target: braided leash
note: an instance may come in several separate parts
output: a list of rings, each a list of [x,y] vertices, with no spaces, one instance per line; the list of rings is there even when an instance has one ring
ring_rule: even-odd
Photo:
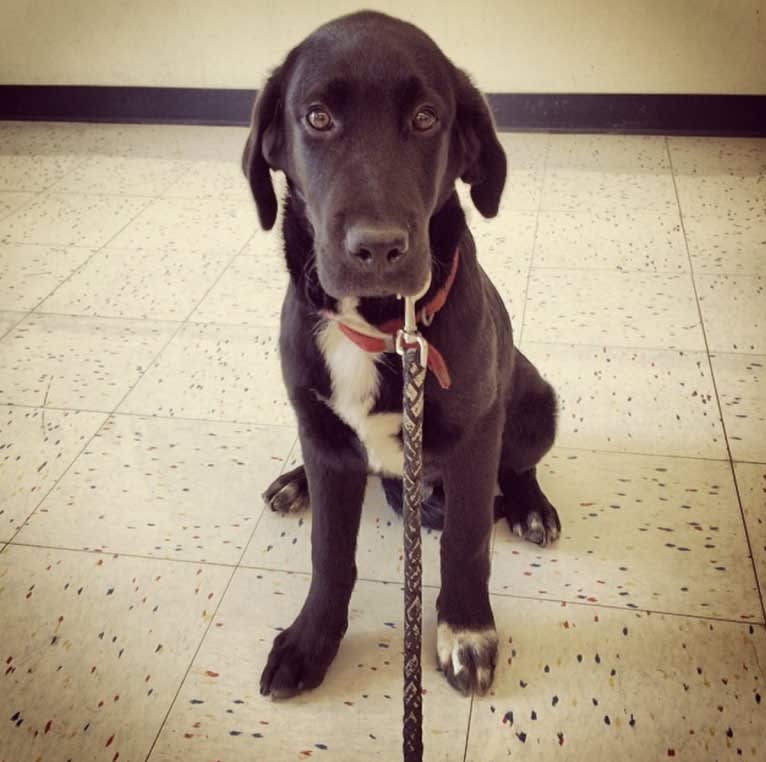
[[[418,330],[415,309],[415,299],[407,297],[405,301],[405,327],[397,333],[396,348],[403,359],[404,388],[403,395],[403,440],[404,462],[403,474],[404,574],[404,671],[403,706],[403,762],[421,762],[423,754],[422,725],[421,645],[422,631],[422,568],[421,553],[422,441],[424,390],[427,369],[428,345]]]

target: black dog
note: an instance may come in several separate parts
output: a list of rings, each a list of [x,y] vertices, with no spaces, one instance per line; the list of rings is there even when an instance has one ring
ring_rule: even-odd
[[[349,600],[356,577],[355,546],[368,473],[382,475],[390,503],[402,500],[395,481],[402,468],[401,429],[402,372],[400,358],[390,352],[403,307],[394,295],[422,296],[417,306],[431,357],[425,395],[424,470],[429,492],[427,522],[443,524],[437,644],[439,665],[453,687],[485,693],[493,679],[498,643],[488,592],[489,548],[494,508],[506,516],[517,534],[543,546],[559,537],[559,518],[537,483],[535,466],[554,442],[556,407],[554,391],[513,344],[509,317],[497,292],[481,269],[454,185],[458,178],[470,185],[472,202],[485,217],[497,215],[507,164],[486,103],[463,72],[454,67],[428,36],[412,25],[378,13],[362,12],[325,24],[292,51],[271,76],[257,99],[243,161],[263,228],[272,228],[278,209],[269,170],[281,170],[287,178],[283,231],[290,283],[282,310],[280,347],[284,379],[298,419],[304,466],[279,478],[265,494],[274,510],[292,510],[312,503],[312,577],[307,599],[293,624],[277,636],[261,679],[261,693],[284,698],[320,684],[346,630]],[[494,500],[498,483],[503,497]]]

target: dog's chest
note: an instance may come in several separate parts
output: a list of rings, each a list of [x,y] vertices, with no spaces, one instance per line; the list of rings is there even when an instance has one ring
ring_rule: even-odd
[[[317,337],[319,347],[330,374],[332,386],[332,397],[325,401],[342,420],[353,429],[366,449],[370,471],[398,476],[402,473],[403,457],[400,438],[401,424],[401,413],[372,413],[379,393],[380,376],[376,361],[379,356],[369,352],[356,345],[345,336],[334,321],[328,321],[320,330]],[[350,316],[353,312],[353,302],[349,300],[350,304],[344,304],[342,315]],[[358,315],[352,314],[357,323],[361,320]]]

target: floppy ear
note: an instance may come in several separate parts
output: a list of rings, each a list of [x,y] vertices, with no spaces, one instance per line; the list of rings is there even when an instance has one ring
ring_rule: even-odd
[[[506,159],[504,151],[497,137],[493,118],[487,102],[465,73],[458,70],[456,127],[462,155],[460,178],[471,186],[471,197],[478,211],[485,217],[493,217],[497,214],[506,176]]]
[[[267,231],[272,228],[276,219],[277,209],[277,201],[270,174],[270,167],[278,168],[277,161],[282,152],[284,141],[280,113],[282,86],[282,71],[281,67],[274,71],[264,87],[259,93],[254,105],[251,120],[251,127],[242,157],[242,169],[249,182],[262,228]]]

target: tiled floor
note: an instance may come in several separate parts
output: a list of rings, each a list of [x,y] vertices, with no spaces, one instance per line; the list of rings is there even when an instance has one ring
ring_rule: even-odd
[[[280,382],[275,335],[285,277],[276,236],[256,231],[256,216],[238,165],[243,129],[89,125],[0,124],[0,762],[85,761],[397,760],[400,756],[401,528],[371,481],[359,544],[359,583],[352,602],[351,627],[323,686],[283,704],[259,696],[258,676],[276,629],[291,622],[308,586],[310,514],[282,517],[265,512],[259,494],[272,478],[298,457],[294,421]],[[471,215],[483,261],[509,303],[520,344],[560,392],[559,443],[541,467],[541,480],[564,520],[563,536],[551,550],[523,544],[501,523],[495,527],[491,589],[501,637],[500,664],[493,692],[485,698],[461,699],[435,670],[433,605],[438,587],[438,534],[425,536],[425,740],[427,760],[686,760],[763,759],[766,736],[766,637],[762,591],[766,586],[766,141],[647,137],[504,135],[511,168],[501,217],[490,222]]]

